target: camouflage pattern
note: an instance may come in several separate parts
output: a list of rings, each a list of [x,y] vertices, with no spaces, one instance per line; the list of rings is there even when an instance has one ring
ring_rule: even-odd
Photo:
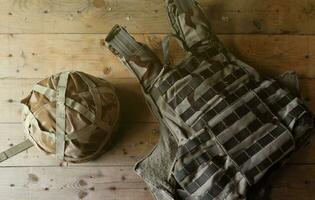
[[[216,54],[220,52],[224,51],[224,46],[220,42],[216,36],[211,30],[211,27],[208,20],[205,17],[199,6],[196,6],[194,1],[173,1],[169,0],[171,1],[167,1],[167,6],[169,18],[173,29],[176,34],[181,40],[186,50],[199,54],[205,52],[208,54]]]
[[[109,46],[109,49],[116,55],[120,56],[122,62],[128,67],[130,71],[134,73],[144,87],[144,88],[148,88],[153,81],[155,77],[161,71],[162,67],[161,63],[159,59],[145,44],[128,42],[130,41],[134,41],[132,37],[126,32],[122,31],[119,26],[115,26],[112,32],[108,35],[106,40],[110,40],[114,37],[119,40],[127,41],[122,45],[119,43],[114,43],[111,45],[122,47],[116,49]]]
[[[295,87],[286,84],[286,78],[282,77],[281,81],[260,76],[254,69],[236,58],[224,48],[222,44],[211,30],[209,23],[196,2],[192,0],[168,0],[167,4],[168,12],[172,26],[183,47],[191,54],[176,67],[159,67],[155,70],[149,68],[157,66],[161,63],[149,48],[145,48],[131,37],[120,37],[128,34],[122,27],[116,26],[106,40],[108,47],[119,56],[128,68],[136,74],[143,86],[144,94],[150,108],[166,130],[161,130],[161,140],[168,136],[168,141],[175,141],[176,145],[168,150],[174,159],[165,166],[170,172],[161,172],[161,178],[155,173],[159,173],[153,167],[149,171],[147,162],[158,164],[153,158],[157,158],[156,153],[166,154],[158,147],[149,157],[137,165],[136,170],[146,180],[157,199],[176,199],[176,194],[181,199],[195,199],[202,200],[215,199],[224,200],[245,199],[248,190],[264,178],[276,164],[282,163],[289,154],[300,147],[308,140],[313,126],[313,116],[296,94],[291,92]],[[157,64],[151,63],[137,62],[143,59],[150,54]],[[138,73],[140,66],[151,72],[149,77]],[[158,158],[158,162],[165,163],[163,159]],[[169,173],[168,177],[165,185],[165,175]],[[132,54],[138,55],[136,60]],[[162,191],[155,191],[160,187]],[[130,54],[123,54],[127,52],[126,47]]]
[[[56,119],[58,115],[56,111],[57,104],[62,104],[56,97],[58,94],[58,81],[61,75],[68,74],[65,92],[66,99],[65,100],[65,131],[64,161],[75,162],[85,162],[98,157],[110,146],[112,135],[116,131],[118,124],[120,105],[113,86],[108,82],[102,79],[80,72],[73,71],[60,73],[47,78],[36,84],[31,92],[22,102],[24,106],[24,113],[23,122],[25,131],[29,139],[41,150],[48,154],[56,154]]]

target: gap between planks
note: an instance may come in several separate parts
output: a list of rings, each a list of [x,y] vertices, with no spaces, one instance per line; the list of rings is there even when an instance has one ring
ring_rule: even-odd
[[[57,35],[53,34],[25,35],[19,35],[9,34],[7,35],[0,35],[0,44],[0,78],[42,78],[62,71],[71,70],[83,71],[104,78],[129,78],[134,77],[105,46],[104,39],[106,34],[65,34]],[[234,36],[228,35],[218,35],[230,51],[242,60],[264,74],[275,76],[288,70],[294,70],[298,73],[300,77],[309,78],[315,78],[315,36],[298,36],[238,35]],[[138,34],[134,35],[137,40],[146,44],[162,59],[162,54],[161,41],[165,35],[161,34]],[[170,59],[173,64],[178,64],[185,57],[185,53],[179,46],[175,40],[171,38],[170,55]]]
[[[143,0],[115,0],[101,1],[97,0],[85,1],[69,1],[65,0],[53,1],[40,1],[36,2],[25,0],[15,0],[13,1],[2,1],[0,9],[0,32],[5,33],[15,32],[18,33],[36,33],[40,32],[45,33],[99,33],[108,32],[116,24],[120,24],[127,27],[132,33],[167,33],[172,30],[168,22],[165,4],[159,0],[141,1]],[[270,34],[315,34],[314,26],[315,22],[313,17],[314,13],[314,0],[286,1],[288,0],[267,0],[263,1],[257,0],[238,0],[234,1],[222,0],[199,0],[200,3],[212,25],[215,32],[222,33],[236,33],[253,34],[257,33]]]

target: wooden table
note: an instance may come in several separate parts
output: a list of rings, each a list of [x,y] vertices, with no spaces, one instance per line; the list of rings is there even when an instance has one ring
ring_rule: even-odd
[[[134,163],[152,150],[159,138],[158,125],[146,107],[138,83],[133,77],[104,46],[104,38],[114,24],[124,25],[137,39],[146,43],[161,55],[160,41],[165,34],[171,31],[167,20],[163,0],[63,0],[0,0],[0,135],[1,151],[23,140],[24,136],[20,122],[21,114],[20,100],[28,94],[34,84],[41,79],[55,73],[65,70],[80,70],[109,80],[116,86],[122,105],[122,122],[118,140],[113,148],[96,161],[80,164],[60,163],[52,156],[45,155],[34,148],[0,164],[0,199],[13,200],[49,200],[56,199],[113,200],[149,200],[153,199],[145,184],[133,171]],[[199,0],[212,23],[215,31],[232,52],[265,74],[275,76],[289,69],[296,70],[300,76],[303,95],[311,110],[315,111],[315,59],[315,0],[250,0]],[[311,143],[289,161],[280,174],[274,177],[271,195],[273,200],[315,200],[315,141]],[[177,62],[185,55],[172,40],[171,51],[172,62]]]

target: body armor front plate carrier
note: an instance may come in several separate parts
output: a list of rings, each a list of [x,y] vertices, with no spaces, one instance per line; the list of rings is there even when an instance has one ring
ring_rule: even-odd
[[[247,188],[257,183],[271,167],[280,162],[291,152],[300,146],[308,137],[309,131],[313,126],[313,117],[300,99],[274,79],[261,78],[254,69],[237,59],[225,49],[222,44],[213,33],[209,24],[198,5],[192,0],[174,0],[167,3],[170,20],[177,37],[182,41],[182,45],[191,55],[177,66],[169,68],[163,67],[157,56],[146,46],[137,42],[120,26],[115,26],[106,39],[107,45],[139,79],[149,106],[158,119],[168,128],[178,145],[171,173],[183,192],[182,198],[193,199],[239,199],[246,196]]]

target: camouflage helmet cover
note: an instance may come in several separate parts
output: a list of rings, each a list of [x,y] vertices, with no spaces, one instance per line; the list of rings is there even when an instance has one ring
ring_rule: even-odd
[[[84,162],[95,158],[100,155],[106,150],[110,143],[110,139],[118,124],[120,105],[113,86],[108,82],[102,79],[80,72],[73,71],[71,72],[63,72],[49,77],[37,83],[33,88],[30,94],[20,102],[24,105],[23,116],[23,123],[25,132],[34,145],[48,154],[56,154],[58,159],[71,162]]]

